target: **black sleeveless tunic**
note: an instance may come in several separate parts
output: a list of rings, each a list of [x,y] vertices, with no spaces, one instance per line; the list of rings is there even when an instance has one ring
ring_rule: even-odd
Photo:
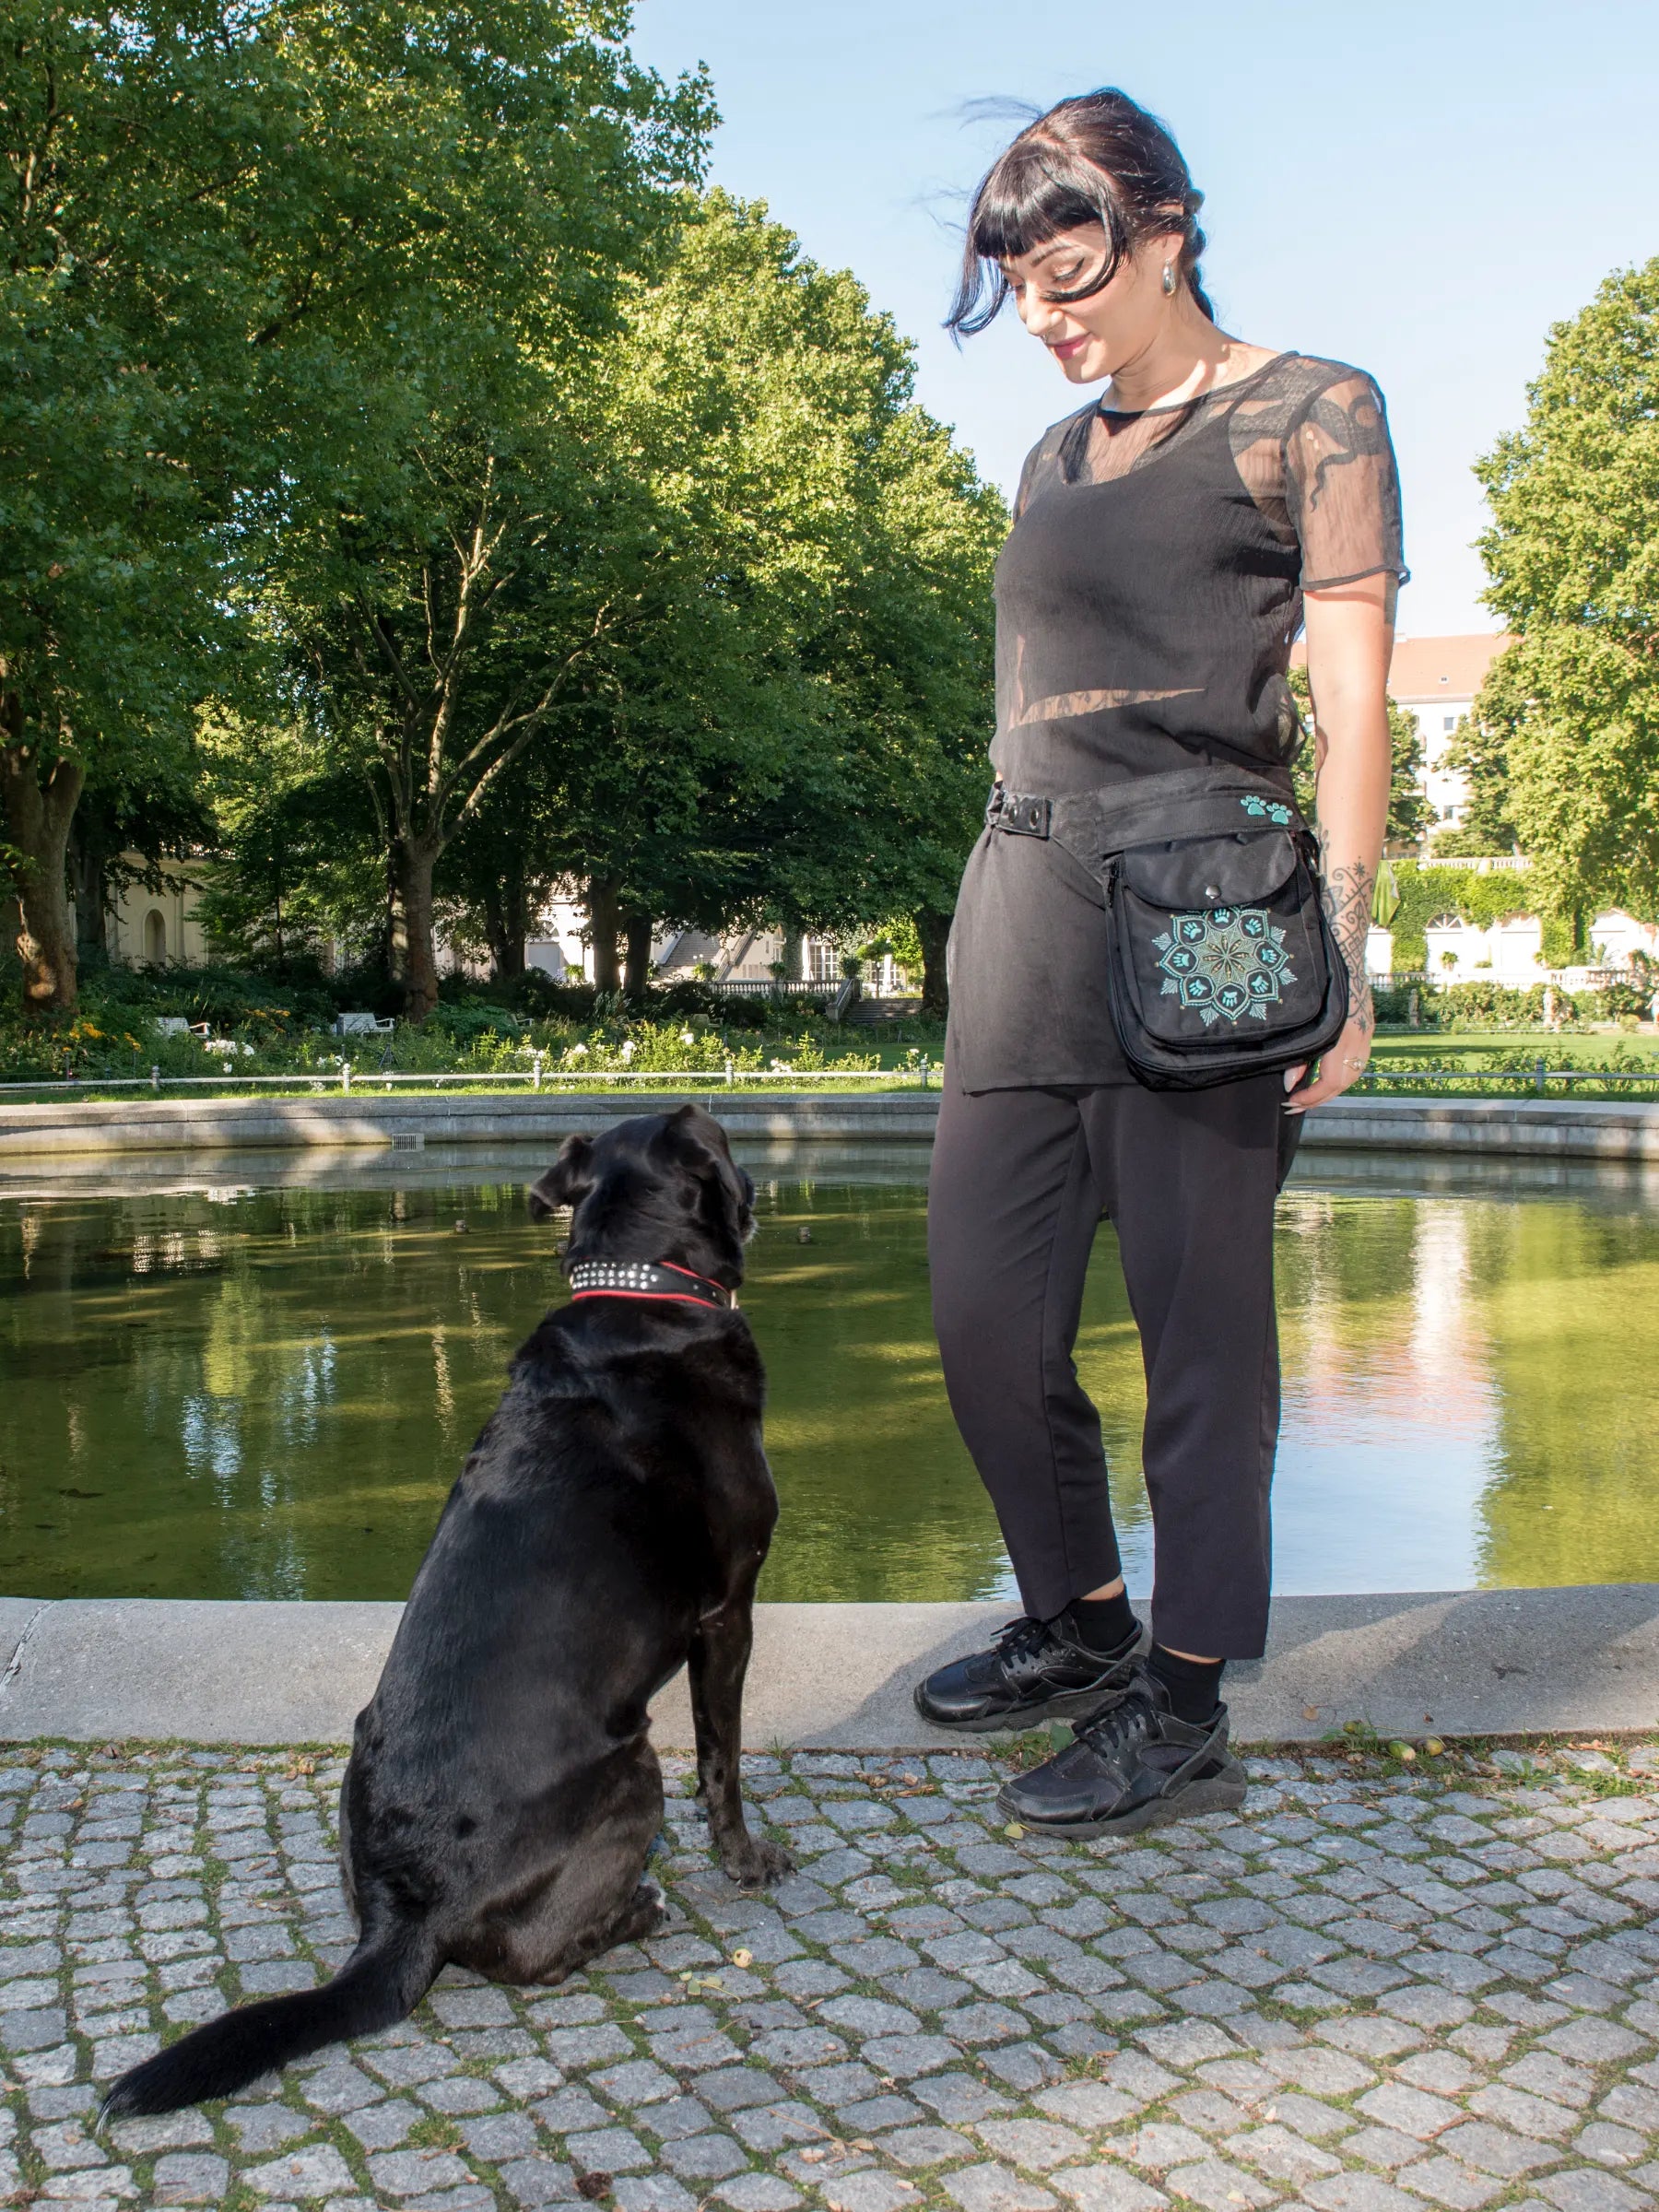
[[[1367,374],[1343,364],[1287,353],[1244,378],[1189,401],[1129,415],[1092,405],[1048,430],[1025,463],[1011,531],[997,562],[997,728],[991,762],[1010,791],[1050,796],[1098,789],[1145,775],[1210,763],[1285,778],[1303,734],[1286,676],[1305,592],[1387,572],[1405,582],[1397,477],[1382,395]],[[1095,881],[1053,841],[986,830],[967,864],[950,942],[950,1067],[964,1090],[1130,1082],[1106,1006],[1101,897]]]

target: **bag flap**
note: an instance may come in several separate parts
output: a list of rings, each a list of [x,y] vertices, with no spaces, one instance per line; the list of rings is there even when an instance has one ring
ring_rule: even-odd
[[[1289,880],[1298,864],[1297,845],[1284,830],[1277,829],[1141,847],[1123,853],[1119,861],[1123,886],[1147,903],[1173,912],[1204,910],[1221,904],[1244,904],[1270,899]]]

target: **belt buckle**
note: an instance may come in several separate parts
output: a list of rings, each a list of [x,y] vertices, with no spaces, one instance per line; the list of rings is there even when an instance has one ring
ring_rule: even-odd
[[[1047,798],[1012,793],[999,782],[994,784],[986,807],[985,818],[987,827],[998,829],[1006,833],[1047,839],[1050,834],[1052,802]]]

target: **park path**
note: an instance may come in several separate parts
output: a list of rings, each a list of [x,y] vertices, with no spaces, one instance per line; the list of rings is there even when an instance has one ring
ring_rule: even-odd
[[[1450,1754],[1427,1776],[1372,1756],[1254,1759],[1248,1807],[1134,1841],[1075,1845],[1008,1831],[994,1803],[999,1764],[983,1757],[803,1754],[746,1759],[750,1794],[797,1853],[799,1871],[771,1896],[744,1897],[711,1868],[684,1759],[668,1760],[672,1929],[552,1993],[518,1994],[447,1974],[412,2022],[296,2067],[227,2108],[93,2128],[99,2084],[227,1999],[309,1985],[350,1942],[333,1864],[337,1757],[112,1747],[0,1749],[0,1818],[6,1839],[0,1901],[0,2193],[40,2212],[199,2204],[238,2212],[479,2212],[587,2200],[625,2212],[1161,2212],[1165,2206],[1237,2212],[1304,2205],[1319,2212],[1629,2212],[1659,2200],[1659,1751]]]

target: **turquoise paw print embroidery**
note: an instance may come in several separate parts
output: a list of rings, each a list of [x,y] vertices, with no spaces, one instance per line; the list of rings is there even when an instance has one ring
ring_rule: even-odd
[[[1292,809],[1284,803],[1268,801],[1255,794],[1240,797],[1240,805],[1246,813],[1255,818],[1265,818],[1281,826],[1288,826],[1293,818]]]
[[[1266,1021],[1268,1006],[1280,1002],[1284,986],[1296,982],[1284,946],[1284,931],[1274,926],[1266,911],[1259,908],[1220,906],[1205,912],[1171,914],[1170,929],[1152,938],[1164,978],[1160,995],[1178,995],[1182,1007],[1195,1011],[1206,1028],[1222,1018],[1233,1024],[1245,1018]]]

